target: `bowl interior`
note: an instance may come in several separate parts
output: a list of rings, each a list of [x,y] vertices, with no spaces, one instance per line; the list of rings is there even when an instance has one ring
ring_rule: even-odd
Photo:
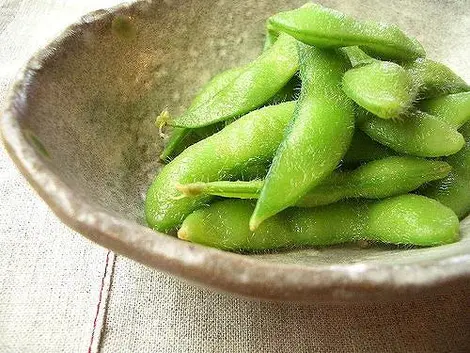
[[[55,48],[43,54],[48,57],[36,70],[27,87],[27,104],[21,106],[20,127],[50,169],[80,196],[92,204],[105,208],[114,214],[140,224],[145,224],[143,217],[143,199],[150,182],[161,167],[158,157],[163,145],[153,120],[166,107],[174,115],[182,112],[198,89],[218,71],[249,62],[260,53],[264,37],[264,24],[267,17],[275,12],[300,6],[306,0],[211,1],[166,0],[151,2],[141,2],[114,12],[112,21],[94,21],[94,16],[84,17],[86,24],[76,29]],[[395,23],[422,42],[430,57],[448,64],[466,80],[470,81],[469,41],[470,18],[464,13],[464,3],[432,0],[346,1],[328,0],[321,3],[360,18]],[[463,221],[464,239],[460,243],[432,249],[398,249],[384,246],[362,249],[358,246],[311,249],[253,256],[259,260],[315,266],[321,264],[429,262],[451,256],[468,253],[470,248],[469,230]]]

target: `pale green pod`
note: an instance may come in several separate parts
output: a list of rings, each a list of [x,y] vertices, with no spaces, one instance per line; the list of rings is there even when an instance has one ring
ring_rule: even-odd
[[[456,128],[459,128],[470,120],[470,92],[463,92],[461,93],[452,94],[422,101],[419,104],[419,108],[423,111],[428,113]]]
[[[379,199],[407,193],[415,190],[423,184],[446,177],[451,170],[450,165],[443,161],[428,160],[414,157],[405,157],[393,156],[367,163],[352,171],[335,171],[324,181],[319,185],[311,190],[296,203],[296,207],[315,207],[330,204],[343,199],[354,198]],[[178,190],[188,197],[194,197],[202,194],[229,198],[258,199],[265,180],[252,180],[250,181],[229,181],[199,182],[177,186]]]
[[[153,182],[148,191],[145,203],[145,210],[147,222],[151,228],[161,231],[170,231],[180,225],[184,218],[195,209],[209,201],[210,197],[206,196],[182,199],[175,185],[199,181],[211,181],[223,179],[239,179],[249,166],[258,164],[264,165],[271,160],[282,139],[285,129],[293,114],[295,102],[288,102],[277,105],[266,107],[252,112],[242,117],[215,134],[189,147],[162,169]]]
[[[314,3],[309,3],[300,8],[276,14],[268,20],[269,26],[278,31],[287,33],[298,40],[307,44],[323,48],[337,48],[351,46],[359,46],[369,54],[385,59],[412,60],[426,55],[424,49],[418,41],[409,37],[394,25],[387,25],[371,21],[360,21],[350,16]]]
[[[365,65],[361,65],[347,71],[344,76],[342,82],[344,92],[359,105],[380,118],[387,119],[397,118],[410,109],[418,93],[417,87],[414,83],[411,74],[399,65],[395,63],[377,60],[373,62]]]
[[[315,208],[290,208],[268,219],[254,231],[250,230],[248,224],[255,202],[247,200],[225,200],[197,210],[187,217],[178,232],[178,238],[225,250],[241,252],[252,252],[312,246],[325,246],[362,240],[377,241],[386,243],[425,246],[433,246],[452,243],[459,240],[459,221],[452,210],[434,200],[419,195],[403,195],[374,202],[342,202]]]
[[[357,126],[374,140],[400,153],[423,157],[432,157],[447,156],[456,153],[463,147],[465,142],[463,137],[454,127],[439,119],[423,112],[414,112],[411,116],[398,120],[387,120],[378,118],[361,109],[357,109]]]
[[[348,149],[354,130],[354,110],[352,101],[345,95],[340,85],[343,73],[347,70],[349,66],[345,57],[335,50],[325,50],[299,43],[300,76],[302,80],[302,87],[300,96],[297,102],[293,118],[286,132],[283,140],[276,152],[250,223],[250,227],[255,229],[261,222],[295,203],[309,190],[320,183],[324,178],[334,170]],[[284,194],[280,195],[279,190],[286,190]]]
[[[189,110],[184,114],[171,120],[169,124],[173,126],[191,128],[195,128],[209,125],[243,115],[261,106],[267,102],[294,76],[298,69],[298,58],[296,50],[296,39],[282,33],[270,48],[262,53],[258,58],[243,68],[242,72],[227,84],[221,90],[194,109]]]
[[[470,211],[470,123],[466,123],[462,128],[461,131],[466,141],[465,147],[457,153],[445,159],[452,167],[452,171],[446,178],[432,183],[422,192],[424,195],[435,199],[453,210],[457,215],[461,219],[468,215]]]

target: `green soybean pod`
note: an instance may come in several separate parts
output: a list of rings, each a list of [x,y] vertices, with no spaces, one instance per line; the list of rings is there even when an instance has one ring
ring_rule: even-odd
[[[217,93],[196,108],[188,111],[184,114],[171,120],[168,124],[179,127],[195,128],[209,125],[235,117],[240,116],[263,105],[272,97],[294,76],[298,69],[298,59],[296,49],[296,40],[288,35],[282,34],[270,48],[262,53],[260,57],[245,67],[239,75]]]
[[[166,142],[163,150],[159,158],[163,161],[168,162],[190,145],[193,144],[194,136],[192,136],[192,130],[184,128],[174,128],[168,138]]]
[[[429,59],[420,58],[415,61],[402,63],[403,68],[407,71],[413,82],[413,86],[417,92],[416,99],[423,99],[437,97],[444,95],[469,91],[470,88],[466,82],[446,66],[438,62],[433,61]],[[360,65],[381,62],[369,56],[357,46],[352,47],[346,47],[341,49],[349,58],[353,67]]]
[[[249,165],[264,164],[270,161],[282,139],[285,128],[292,117],[296,102],[288,102],[282,104],[266,107],[250,113],[232,123],[219,132],[189,147],[161,170],[148,190],[145,205],[145,210],[147,222],[151,228],[161,231],[169,231],[177,227],[189,213],[209,200],[208,196],[180,199],[180,195],[175,186],[196,181],[210,181],[223,179],[238,178]]]
[[[240,181],[248,181],[255,180],[264,179],[269,169],[270,165],[270,161],[264,161],[266,162],[248,163],[236,173]]]
[[[309,3],[300,8],[279,13],[268,19],[269,26],[277,31],[284,32],[307,44],[325,48],[335,48],[351,46],[359,46],[369,54],[385,59],[413,60],[426,55],[422,46],[416,40],[409,37],[405,34],[395,25],[386,25],[370,21],[360,21],[342,13],[313,3]]]
[[[266,31],[265,40],[263,48],[263,51],[265,51],[272,47],[277,40],[279,36],[279,32],[276,31],[269,27],[269,24],[267,24],[266,27]]]
[[[404,63],[403,67],[409,71],[414,80],[416,85],[420,87],[419,99],[431,98],[449,94],[462,92],[470,90],[470,86],[449,68],[443,64],[429,59],[420,58],[415,61]]]
[[[219,131],[225,127],[225,123],[215,123],[217,124],[210,125],[200,128],[193,129],[179,128],[175,128],[170,137],[166,145],[164,150],[160,156],[161,160],[168,162],[173,159],[187,148],[192,145]]]
[[[343,88],[347,95],[352,99],[360,106],[373,113],[377,116],[385,119],[396,118],[403,115],[412,105],[417,96],[419,88],[409,72],[396,63],[374,59],[368,55],[357,46],[341,48],[341,50],[349,59],[354,68],[345,73],[343,80]]]
[[[286,84],[286,85],[279,90],[265,105],[273,105],[293,100],[297,100],[300,92],[301,85],[301,81],[297,72]],[[278,38],[280,33],[271,28],[267,22],[266,27],[265,43],[264,44],[263,51],[265,51],[272,47]]]
[[[418,93],[417,88],[409,72],[396,63],[377,60],[368,64],[358,66],[347,71],[344,75],[342,83],[343,89],[346,94],[360,106],[379,117],[385,119],[390,119],[399,117],[411,107]]]
[[[429,160],[407,156],[392,156],[367,163],[352,171],[337,172],[333,174],[321,184],[306,194],[296,205],[299,207],[314,207],[329,204],[343,199],[352,198],[380,199],[407,193],[417,189],[423,184],[446,177],[451,170],[451,166],[447,162]]]
[[[160,156],[160,160],[161,160],[167,163],[173,159],[188,147],[200,140],[199,136],[194,133],[193,129],[179,128],[175,128],[171,133]]]
[[[391,156],[397,155],[398,153],[385,146],[376,142],[363,132],[359,129],[356,129],[353,136],[351,143],[343,159],[342,163],[348,166],[352,166],[378,159],[385,158]]]
[[[357,126],[374,140],[400,153],[423,157],[432,157],[447,156],[458,152],[463,146],[465,142],[461,134],[454,128],[450,125],[428,114],[419,111],[414,113],[410,116],[401,120],[388,120],[377,118],[362,109],[357,109]]]
[[[459,128],[470,120],[470,91],[448,95],[432,99],[424,100],[419,103],[419,109],[444,121],[454,127]]]
[[[208,137],[221,130],[236,119],[232,119],[199,128],[192,129],[186,128],[175,128],[170,137],[160,158],[165,161],[169,161],[178,155],[188,147]],[[296,75],[278,92],[267,102],[265,106],[272,105],[276,105],[285,102],[296,100],[298,97],[301,85],[300,78]]]
[[[459,221],[453,211],[434,200],[419,195],[403,195],[374,202],[342,202],[315,208],[290,208],[268,219],[254,231],[249,230],[248,223],[254,208],[254,202],[247,200],[225,200],[197,210],[185,219],[178,233],[178,238],[220,249],[241,252],[256,252],[270,250],[311,246],[325,246],[361,240],[379,241],[385,243],[424,246],[432,246],[453,243],[459,240]]]
[[[174,129],[160,157],[162,160],[169,161],[181,153],[185,149],[193,144],[210,136],[224,128],[227,125],[234,121],[236,119],[229,119],[229,120],[202,127],[193,129],[185,128],[174,128]],[[296,100],[298,97],[301,85],[300,78],[296,75],[264,105],[274,105],[289,101]]]
[[[378,59],[375,59],[368,55],[362,50],[357,46],[351,46],[347,47],[344,47],[340,49],[349,59],[353,68],[359,65],[368,64],[375,62]]]
[[[289,82],[268,101],[265,105],[274,105],[293,100],[297,100],[299,96],[301,87],[301,80],[298,75],[294,75]]]
[[[197,136],[208,136],[219,129],[215,124],[207,127],[200,128],[200,131],[193,131],[196,129],[182,128],[175,127],[166,143],[165,147],[160,156],[160,159],[164,160],[168,160],[174,157],[187,147],[199,140]],[[234,79],[241,74],[243,68],[237,67],[222,72],[214,76],[201,90],[193,100],[188,110],[190,111],[197,108],[215,95],[226,86]],[[162,117],[162,123],[167,123],[170,118],[168,117]]]
[[[446,178],[430,184],[422,193],[426,196],[435,199],[453,210],[457,215],[461,219],[468,215],[470,211],[470,123],[466,123],[462,128],[461,131],[466,140],[466,144],[462,150],[455,154],[446,158],[446,160],[452,167],[452,171]]]
[[[250,221],[250,228],[255,229],[261,222],[295,203],[309,190],[320,183],[323,179],[334,170],[348,149],[354,130],[354,111],[352,101],[345,95],[340,86],[342,75],[348,69],[347,60],[338,51],[320,49],[299,43],[300,74],[302,82],[301,93],[291,122],[285,136],[276,153],[269,171],[254,213]],[[286,194],[280,195],[278,190],[285,190]]]
[[[370,162],[352,171],[335,171],[324,181],[319,185],[311,190],[294,205],[298,207],[315,207],[330,204],[343,199],[354,198],[379,199],[407,193],[416,189],[427,182],[444,178],[448,175],[451,169],[450,165],[443,161],[426,160],[414,157],[402,157],[394,156]],[[251,199],[258,199],[264,180],[252,180],[250,181],[218,181],[205,183],[201,182],[176,186],[185,196],[196,196],[202,194],[232,198]]]

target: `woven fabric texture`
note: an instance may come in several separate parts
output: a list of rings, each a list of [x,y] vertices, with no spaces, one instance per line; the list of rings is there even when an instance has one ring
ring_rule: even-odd
[[[61,223],[24,180],[4,151],[0,147],[0,352],[87,352],[90,347],[96,351],[104,310],[97,310],[100,296],[106,299],[106,286],[102,285],[107,262],[112,264],[112,253],[107,257],[108,251],[93,244]],[[81,15],[100,6],[109,6],[118,1],[80,1],[66,0],[56,1],[0,0],[0,106],[3,107],[8,88],[18,71],[35,51],[44,45],[66,26]]]
[[[256,352],[263,353],[294,352],[339,352],[404,353],[470,352],[470,300],[467,288],[450,288],[443,294],[438,296],[428,295],[419,300],[404,302],[352,305],[313,305],[260,302],[233,297],[190,286],[183,282],[118,256],[115,268],[102,344],[102,352],[166,352],[170,353],[183,352],[199,353],[212,352]]]

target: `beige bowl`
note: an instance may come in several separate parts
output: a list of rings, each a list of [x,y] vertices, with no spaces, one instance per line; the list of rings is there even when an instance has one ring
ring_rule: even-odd
[[[462,228],[463,240],[456,244],[427,249],[400,249],[381,247],[362,249],[357,246],[305,250],[258,256],[237,255],[188,243],[146,228],[143,218],[143,200],[146,189],[160,167],[158,156],[162,146],[153,123],[154,116],[167,106],[174,115],[180,113],[200,86],[220,70],[248,62],[260,52],[266,18],[277,11],[301,5],[304,1],[267,0],[249,1],[228,1],[167,0],[151,2],[140,2],[91,13],[69,28],[56,40],[33,57],[19,76],[1,121],[1,128],[6,149],[30,183],[64,222],[95,242],[145,264],[208,287],[256,298],[307,301],[334,301],[384,299],[421,293],[460,281],[470,281],[470,221],[463,221]],[[323,4],[360,17],[396,23],[423,42],[431,57],[445,62],[470,81],[470,20],[465,11],[465,1],[457,2],[391,0],[387,1],[331,1]]]

